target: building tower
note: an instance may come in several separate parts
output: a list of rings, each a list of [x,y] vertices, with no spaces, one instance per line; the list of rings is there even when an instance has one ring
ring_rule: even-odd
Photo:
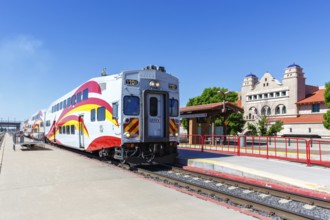
[[[288,114],[289,113],[294,114],[298,114],[298,111],[296,103],[300,100],[305,98],[306,94],[306,90],[305,79],[303,69],[298,65],[294,63],[286,67],[283,79],[283,86],[289,88],[288,94],[289,98]]]
[[[256,85],[259,81],[257,76],[251,73],[247,75],[246,75],[243,81],[243,83],[241,89],[241,93],[242,97],[241,98],[242,102],[242,106],[246,106],[246,94],[254,90]]]

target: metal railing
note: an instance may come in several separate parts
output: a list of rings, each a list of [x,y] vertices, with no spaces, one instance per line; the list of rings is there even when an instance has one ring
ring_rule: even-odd
[[[247,156],[268,158],[284,160],[305,163],[309,166],[315,164],[330,167],[330,140],[317,140],[306,138],[283,137],[271,136],[246,136],[224,135],[190,135],[186,134],[181,136],[180,148],[198,149],[202,151],[209,151],[240,156]]]
[[[14,133],[13,134],[13,147],[15,150],[15,145],[18,144],[22,146],[23,147],[31,147],[36,145],[41,147],[45,147],[45,137],[44,133],[31,133],[28,135],[24,135],[24,133],[22,132],[16,132]]]

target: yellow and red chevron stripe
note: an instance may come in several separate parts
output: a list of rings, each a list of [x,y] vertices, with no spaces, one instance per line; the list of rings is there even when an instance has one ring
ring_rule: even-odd
[[[53,124],[47,136],[50,140],[54,138],[59,132],[58,127],[66,125],[74,125],[78,130],[79,126],[78,127],[79,123],[77,114],[81,112],[85,112],[89,113],[92,109],[96,109],[102,106],[106,108],[105,116],[107,120],[114,124],[115,126],[119,127],[117,119],[113,119],[112,114],[112,106],[103,99],[93,97],[89,97],[87,100],[83,100],[79,103],[74,104],[76,105],[71,105],[63,110],[55,124]],[[102,94],[101,89],[98,83],[94,81],[89,81],[83,85],[78,89],[76,91],[73,95],[77,95],[80,91],[80,93],[86,88],[88,88],[90,93]],[[85,135],[89,136],[88,131],[83,121],[82,122],[84,126],[83,131]]]
[[[132,135],[130,136],[138,136],[139,134],[139,119],[137,118],[131,118],[129,122],[124,125],[124,132],[128,132]]]
[[[178,124],[176,124],[175,119],[170,119],[169,122],[169,129],[170,135],[173,135],[174,136],[179,130]]]

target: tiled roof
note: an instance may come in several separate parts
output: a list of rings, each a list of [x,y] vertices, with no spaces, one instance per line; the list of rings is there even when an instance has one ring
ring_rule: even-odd
[[[287,117],[275,118],[271,118],[270,121],[276,121],[280,120],[281,121],[285,124],[296,124],[313,123],[321,123],[324,121],[323,116],[323,114],[309,114],[307,115],[300,115],[297,117]]]
[[[309,96],[308,97],[297,102],[298,105],[310,104],[317,103],[324,103],[324,93],[325,89],[320,89],[314,92]]]
[[[218,103],[204,104],[203,105],[189,106],[180,108],[180,113],[183,112],[201,111],[205,110],[209,110],[219,108],[223,106],[222,102]]]
[[[221,102],[217,102],[219,103],[213,103],[200,105],[192,106],[182,107],[180,108],[180,112],[181,114],[190,112],[203,111],[211,110],[222,109],[223,103]],[[225,102],[227,103],[224,104],[228,107],[229,107],[240,110],[242,111],[243,110],[239,107],[233,104]]]
[[[237,100],[235,104],[239,107],[242,108],[242,101],[241,100]]]

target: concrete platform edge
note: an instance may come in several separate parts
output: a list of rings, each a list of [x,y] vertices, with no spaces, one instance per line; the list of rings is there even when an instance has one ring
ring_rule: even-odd
[[[330,200],[330,193],[325,191],[317,190],[313,189],[309,189],[292,185],[286,183],[282,183],[279,181],[275,181],[272,179],[266,180],[261,177],[257,178],[253,178],[252,176],[244,175],[236,175],[231,173],[219,171],[196,167],[190,166],[184,166],[183,168],[187,170],[204,173],[211,175],[227,178],[253,184],[257,184],[258,185],[276,189],[288,191],[310,196],[323,199]]]

